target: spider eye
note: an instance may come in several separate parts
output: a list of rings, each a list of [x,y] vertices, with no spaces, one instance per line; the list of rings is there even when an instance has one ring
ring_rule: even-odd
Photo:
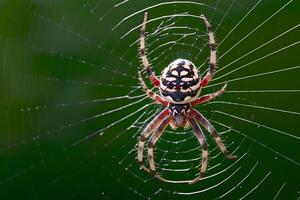
[[[176,115],[178,113],[177,110],[173,110],[173,115]]]

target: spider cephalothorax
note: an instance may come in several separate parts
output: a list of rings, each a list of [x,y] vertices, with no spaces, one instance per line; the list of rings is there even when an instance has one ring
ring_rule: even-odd
[[[173,61],[169,66],[165,68],[161,76],[160,81],[160,92],[164,100],[169,101],[167,102],[178,104],[187,103],[197,99],[200,94],[200,90],[201,82],[198,73],[197,69],[193,63],[187,60],[183,59],[178,59]]]
[[[145,31],[147,20],[147,13],[144,14],[144,21],[141,29],[140,52],[142,61],[148,76],[155,87],[159,88],[160,92],[160,96],[149,90],[144,82],[140,70],[139,73],[139,80],[143,89],[151,99],[164,106],[167,107],[147,125],[140,138],[138,146],[138,160],[141,166],[141,168],[148,172],[152,171],[159,180],[168,181],[157,174],[153,152],[153,148],[167,126],[170,125],[174,128],[182,127],[187,128],[190,124],[202,148],[202,156],[200,172],[198,176],[193,180],[189,181],[190,184],[195,183],[201,179],[204,175],[207,167],[208,157],[207,143],[204,135],[199,125],[203,126],[213,137],[222,152],[230,159],[234,159],[237,157],[230,154],[226,148],[217,132],[210,122],[200,113],[191,107],[209,101],[225,92],[226,84],[217,92],[199,97],[201,88],[206,86],[211,80],[215,71],[216,61],[216,46],[211,26],[205,15],[201,15],[202,20],[203,19],[208,31],[210,50],[209,70],[205,76],[201,81],[197,69],[193,63],[184,59],[178,59],[174,61],[167,67],[163,71],[160,79],[155,76],[149,63],[146,55],[145,46]],[[144,145],[145,141],[151,134],[151,138],[148,144],[148,157],[150,168],[148,168],[144,165],[143,154]]]
[[[189,126],[188,121],[188,116],[191,109],[191,108],[190,104],[176,104],[170,103],[168,108],[169,110],[169,112],[172,117],[172,119],[170,123],[171,127],[175,129],[179,127],[183,127],[186,128]]]

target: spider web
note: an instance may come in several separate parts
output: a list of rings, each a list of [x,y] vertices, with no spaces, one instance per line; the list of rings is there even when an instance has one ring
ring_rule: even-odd
[[[105,1],[101,0],[59,1],[20,1],[13,2],[5,1],[0,4],[3,11],[1,34],[1,64],[2,98],[0,154],[2,163],[0,177],[1,196],[8,198],[58,198],[79,199],[84,198],[117,199],[121,197],[128,199],[185,199],[189,198],[220,199],[299,199],[299,130],[299,72],[299,13],[299,2],[288,0],[275,2],[270,0],[192,1]],[[200,18],[202,12],[211,22],[218,45],[218,69],[214,79],[201,93],[206,94],[220,89],[224,83],[228,82],[228,92],[215,100],[195,108],[209,119],[221,135],[231,152],[239,157],[234,161],[227,160],[207,132],[205,133],[209,146],[209,166],[205,177],[197,184],[189,185],[185,182],[197,176],[201,159],[200,147],[190,129],[167,129],[156,145],[155,156],[158,171],[168,182],[162,183],[140,169],[137,160],[137,143],[142,129],[163,109],[147,98],[141,90],[136,77],[138,69],[142,69],[138,54],[139,31],[145,10],[150,14],[147,26],[147,55],[157,75],[173,60],[180,57],[193,61],[198,66],[203,78],[208,66],[209,47],[206,29]]]

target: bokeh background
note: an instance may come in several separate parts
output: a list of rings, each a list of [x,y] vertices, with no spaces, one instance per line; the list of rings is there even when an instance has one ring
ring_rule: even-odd
[[[201,199],[300,199],[299,149],[300,127],[299,35],[300,7],[298,0],[229,0],[183,1],[133,0],[59,0],[0,0],[0,73],[1,77],[0,110],[0,199]],[[218,72],[208,88],[203,89],[202,95],[217,90],[228,81],[228,92],[214,101],[197,107],[213,124],[221,134],[229,149],[239,157],[236,161],[228,161],[221,153],[206,131],[210,151],[209,168],[205,178],[193,186],[180,181],[192,179],[198,172],[200,158],[199,145],[190,130],[167,130],[157,145],[155,156],[159,172],[170,181],[165,184],[140,170],[136,160],[136,143],[144,127],[162,108],[146,98],[139,86],[136,76],[141,64],[138,55],[139,30],[145,10],[149,12],[149,22],[147,26],[147,44],[149,59],[158,75],[175,58],[185,58],[195,62],[202,74],[206,72],[209,53],[205,26],[199,17],[203,12],[210,20],[218,43]]]

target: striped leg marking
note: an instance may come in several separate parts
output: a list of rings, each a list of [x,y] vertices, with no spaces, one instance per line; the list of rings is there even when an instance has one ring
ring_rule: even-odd
[[[221,138],[215,129],[205,117],[197,111],[193,109],[190,112],[190,113],[196,120],[198,122],[207,129],[208,132],[212,135],[220,149],[225,155],[227,158],[232,160],[237,158],[237,156],[235,155],[230,154],[230,153],[227,149],[223,143]]]
[[[192,102],[191,103],[192,106],[197,106],[195,105],[201,104],[205,102],[209,101],[220,95],[224,93],[227,86],[227,82],[222,88],[222,89],[216,92],[211,94],[205,95]]]
[[[171,122],[171,117],[166,117],[163,121],[159,126],[151,137],[151,139],[149,143],[148,144],[148,157],[150,166],[150,170],[154,172],[155,177],[162,181],[166,181],[165,179],[158,175],[158,174],[156,170],[154,158],[153,152],[153,148],[158,140],[161,136],[165,129],[169,124],[170,120]]]
[[[138,71],[138,78],[140,82],[142,88],[150,98],[156,101],[156,102],[161,104],[165,106],[168,106],[168,102],[164,100],[158,95],[157,95],[154,93],[149,89],[147,87],[143,79],[140,71]]]
[[[216,66],[216,45],[214,36],[210,22],[208,21],[206,17],[202,14],[200,17],[202,18],[207,28],[209,39],[209,43],[211,51],[210,52],[210,56],[209,69],[206,75],[202,81],[201,84],[202,87],[205,87],[211,80],[212,79],[215,72]]]
[[[143,159],[143,153],[144,145],[145,141],[150,135],[161,123],[169,114],[169,113],[168,109],[166,109],[163,111],[156,117],[150,122],[143,132],[140,138],[138,146],[138,162],[140,163],[141,169],[145,170],[146,172],[150,173],[150,170],[146,167],[145,167]]]
[[[193,117],[191,115],[189,118],[189,121],[193,130],[194,130],[194,134],[197,138],[202,148],[202,156],[201,167],[200,171],[199,176],[195,178],[196,179],[190,181],[189,184],[193,184],[201,180],[204,176],[207,168],[208,158],[208,146],[204,135],[201,129],[197,124]]]
[[[154,86],[159,87],[160,83],[159,79],[155,76],[154,72],[153,72],[146,55],[145,42],[145,33],[147,21],[147,17],[148,13],[146,12],[145,11],[144,17],[143,24],[141,28],[140,46],[140,57],[144,66],[144,68],[149,78],[154,85]]]

